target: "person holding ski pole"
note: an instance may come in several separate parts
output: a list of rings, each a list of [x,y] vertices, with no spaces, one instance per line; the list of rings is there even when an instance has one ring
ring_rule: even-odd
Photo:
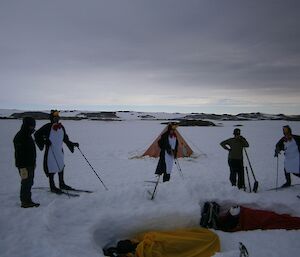
[[[20,130],[15,136],[13,140],[15,152],[15,164],[19,171],[21,179],[20,199],[22,208],[38,207],[40,204],[32,201],[31,195],[31,189],[34,182],[34,172],[36,165],[36,147],[32,135],[35,130],[35,126],[36,124],[35,120],[31,117],[24,117],[22,125]]]
[[[245,147],[249,147],[249,144],[246,139],[242,136],[241,137],[241,133],[240,129],[236,128],[233,132],[234,137],[223,141],[220,143],[221,147],[222,147],[229,152],[228,155],[228,163],[230,170],[230,178],[229,178],[232,185],[232,186],[236,186],[237,185],[239,189],[244,189],[245,187],[244,176],[243,153],[243,148]],[[236,183],[237,179],[239,181]]]
[[[274,157],[278,157],[281,151],[284,151],[285,158],[284,161],[284,170],[286,181],[281,187],[283,187],[282,188],[291,186],[291,173],[295,175],[296,176],[300,177],[300,169],[299,165],[300,161],[300,136],[298,135],[293,135],[292,133],[292,129],[287,125],[283,127],[283,135],[284,135],[277,143],[275,147],[275,152]]]
[[[176,129],[174,125],[170,124],[169,124],[166,132],[162,134],[158,142],[158,144],[161,150],[159,159],[155,174],[162,175],[163,173],[163,182],[169,181],[173,166],[174,160],[175,157],[176,159],[178,147],[178,140],[176,134]]]
[[[51,110],[50,116],[49,117],[51,122],[46,124],[36,131],[35,136],[35,140],[37,145],[41,151],[45,148],[44,159],[44,170],[46,175],[49,179],[49,183],[51,192],[58,194],[62,193],[61,189],[72,190],[72,187],[65,184],[64,179],[64,166],[65,168],[64,159],[63,144],[64,142],[72,153],[74,152],[74,147],[79,147],[79,144],[70,141],[65,129],[63,125],[58,121],[60,120],[59,111],[55,110]],[[54,176],[55,173],[58,173],[59,181],[59,188],[55,187]]]

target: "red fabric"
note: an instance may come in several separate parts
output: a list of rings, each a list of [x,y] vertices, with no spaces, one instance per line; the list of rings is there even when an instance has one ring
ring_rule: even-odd
[[[262,210],[257,210],[244,207],[241,206],[240,214],[239,219],[239,224],[234,231],[246,230],[267,229],[300,229],[300,217],[293,217],[289,215],[285,214],[278,214],[274,212]]]
[[[59,129],[63,128],[62,127],[61,123],[57,123],[53,124],[52,128],[56,131]]]

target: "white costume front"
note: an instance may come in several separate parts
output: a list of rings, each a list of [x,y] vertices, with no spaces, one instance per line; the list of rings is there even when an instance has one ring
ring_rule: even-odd
[[[64,157],[63,146],[64,131],[61,127],[56,130],[52,127],[50,133],[49,140],[51,141],[51,145],[49,147],[47,159],[47,164],[49,172],[50,173],[54,173],[61,172],[64,168],[65,164],[64,163]]]
[[[299,173],[300,159],[300,157],[298,147],[295,140],[292,138],[290,141],[284,142],[285,157],[284,164],[285,171],[288,173]]]
[[[167,174],[171,174],[173,166],[174,161],[174,157],[173,154],[168,154],[166,150],[165,152],[165,156],[166,172]],[[168,138],[169,143],[171,147],[172,151],[174,151],[176,146],[176,140],[177,140],[175,136],[171,137],[170,135]]]

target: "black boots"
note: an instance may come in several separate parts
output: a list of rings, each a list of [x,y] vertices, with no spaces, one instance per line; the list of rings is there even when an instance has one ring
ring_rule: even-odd
[[[31,201],[32,202],[22,202],[21,205],[22,208],[27,208],[38,207],[41,205],[39,203],[35,203]]]
[[[54,173],[49,173],[49,180],[50,188],[51,192],[58,194],[62,194],[63,193],[62,190],[72,190],[73,188],[65,184],[64,180],[64,176],[63,171],[62,171],[58,173],[59,181],[59,187],[58,189],[55,185],[54,178]]]
[[[68,190],[72,190],[72,187],[69,186],[65,184],[64,179],[64,171],[58,173],[59,179],[59,185],[60,189]]]
[[[291,185],[291,177],[290,173],[285,172],[286,183],[284,183],[281,187],[283,188],[292,186]]]

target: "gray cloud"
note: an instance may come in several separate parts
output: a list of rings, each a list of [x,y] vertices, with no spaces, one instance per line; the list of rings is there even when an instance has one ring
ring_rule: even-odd
[[[168,89],[179,98],[183,90],[192,92],[191,97],[202,90],[228,90],[229,96],[232,90],[240,89],[265,93],[264,88],[272,89],[280,95],[285,96],[299,94],[300,68],[300,21],[299,16],[300,2],[296,0],[257,0],[251,1],[229,0],[223,1],[205,0],[162,0],[142,1],[138,0],[110,1],[98,0],[78,1],[80,0],[27,1],[3,0],[0,4],[0,31],[1,35],[0,48],[0,87],[7,95],[0,98],[3,102],[5,97],[9,96],[12,103],[20,104],[22,96],[17,96],[19,91],[30,99],[30,94],[36,103],[46,94],[48,99],[53,92],[48,88],[52,85],[55,90],[61,90],[63,94],[54,97],[59,99],[68,93],[76,98],[82,89],[80,85],[87,88],[91,97],[100,92],[114,94],[127,88],[133,96],[137,90],[140,94],[151,94],[151,89],[167,96]],[[90,96],[85,92],[86,100]],[[208,91],[204,97],[210,96]],[[281,102],[287,102],[285,97]]]

